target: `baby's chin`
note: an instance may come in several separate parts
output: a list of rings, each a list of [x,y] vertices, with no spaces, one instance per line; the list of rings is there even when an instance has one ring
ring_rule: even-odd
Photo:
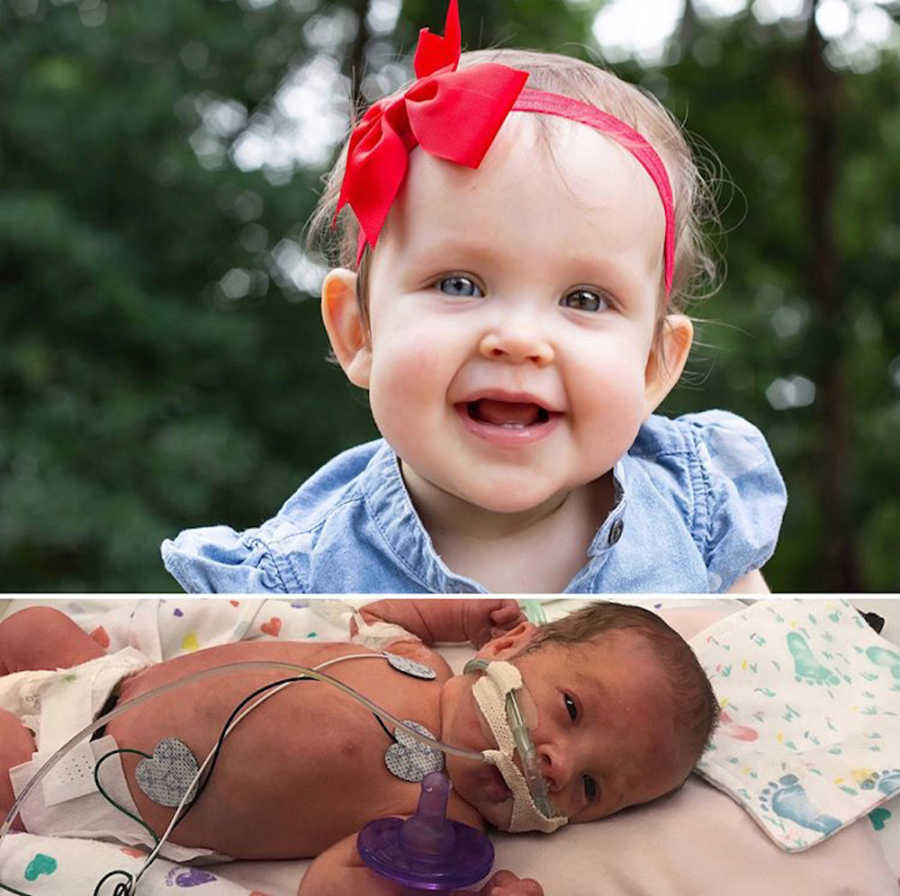
[[[476,807],[485,821],[502,831],[508,831],[511,824],[513,808],[513,799],[511,793],[498,769],[494,766],[487,766],[484,770],[483,778],[475,792],[477,796]]]
[[[512,820],[513,802],[512,795],[497,767],[487,764],[480,765],[476,768],[472,768],[470,763],[465,763],[460,767],[454,768],[456,757],[448,757],[447,771],[456,794],[477,812],[485,822],[503,831],[508,831]]]
[[[502,803],[479,808],[484,820],[500,831],[509,832],[512,818],[513,801],[511,797]]]

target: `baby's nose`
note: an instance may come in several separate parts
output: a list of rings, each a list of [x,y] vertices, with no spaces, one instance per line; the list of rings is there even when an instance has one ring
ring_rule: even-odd
[[[516,330],[509,328],[493,330],[483,336],[479,345],[480,354],[485,358],[519,364],[529,362],[539,367],[544,367],[554,362],[555,355],[552,345],[546,340],[535,334],[522,329]]]
[[[541,772],[551,793],[559,791],[565,787],[569,777],[569,773],[566,762],[561,753],[546,746],[539,748],[539,754],[541,761]]]

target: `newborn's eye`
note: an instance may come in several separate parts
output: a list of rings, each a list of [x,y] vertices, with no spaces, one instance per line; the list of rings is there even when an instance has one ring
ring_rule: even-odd
[[[585,775],[583,778],[584,793],[589,802],[593,802],[595,800],[597,793],[597,785],[595,781],[592,777]]]
[[[478,297],[482,297],[483,293],[476,283],[471,279],[466,276],[455,275],[441,279],[437,284],[438,289],[446,294],[453,296]]]
[[[594,312],[602,310],[610,305],[608,301],[603,295],[595,291],[586,289],[575,289],[560,299],[560,305],[578,310]]]
[[[578,713],[576,704],[572,697],[568,694],[564,694],[564,702],[568,713],[572,721],[576,721]]]

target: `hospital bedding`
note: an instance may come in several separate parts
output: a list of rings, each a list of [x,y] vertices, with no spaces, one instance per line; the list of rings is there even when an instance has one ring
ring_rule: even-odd
[[[551,836],[539,834],[494,834],[497,865],[540,880],[548,896],[697,896],[759,894],[764,886],[768,896],[807,894],[811,896],[887,896],[900,891],[900,797],[892,798],[844,829],[802,853],[792,855],[776,847],[759,826],[736,802],[694,775],[678,793],[590,825],[572,825]],[[158,660],[241,638],[344,639],[349,610],[343,601],[269,600],[242,597],[206,600],[180,598],[103,601],[65,598],[49,602],[61,608],[110,651],[131,645]],[[18,834],[8,837],[0,850],[0,880],[35,896],[46,893],[91,894],[98,880],[112,868],[138,869],[141,863],[134,850],[114,844]],[[308,862],[238,862],[191,868],[159,860],[141,881],[140,896],[182,892],[228,896],[293,896]],[[747,607],[735,600],[700,601],[682,598],[634,602],[651,606],[688,639]],[[528,608],[553,618],[584,604],[584,600],[559,600]],[[440,649],[456,671],[472,653],[466,646],[447,646]],[[7,613],[26,605],[17,601]]]

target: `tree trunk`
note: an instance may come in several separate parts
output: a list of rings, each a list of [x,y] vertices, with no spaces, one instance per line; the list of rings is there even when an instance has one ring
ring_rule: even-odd
[[[809,273],[816,324],[813,331],[819,338],[819,362],[816,377],[821,389],[822,441],[818,475],[822,516],[825,521],[825,552],[821,581],[810,583],[810,590],[861,592],[856,541],[856,528],[851,504],[853,464],[845,366],[848,317],[839,285],[840,265],[833,224],[833,212],[837,175],[837,147],[839,83],[838,75],[827,65],[824,54],[826,44],[814,20],[819,0],[812,0],[803,53],[804,84],[807,101],[808,154],[807,159],[807,206],[810,247]]]
[[[682,53],[688,53],[697,34],[698,28],[698,20],[696,10],[692,0],[685,0],[684,8],[677,31],[677,37]]]
[[[358,26],[355,38],[349,54],[348,62],[350,67],[351,91],[355,121],[356,113],[363,105],[360,89],[365,72],[366,58],[366,49],[371,36],[368,26],[367,21],[371,0],[353,0],[352,7],[358,18]]]

